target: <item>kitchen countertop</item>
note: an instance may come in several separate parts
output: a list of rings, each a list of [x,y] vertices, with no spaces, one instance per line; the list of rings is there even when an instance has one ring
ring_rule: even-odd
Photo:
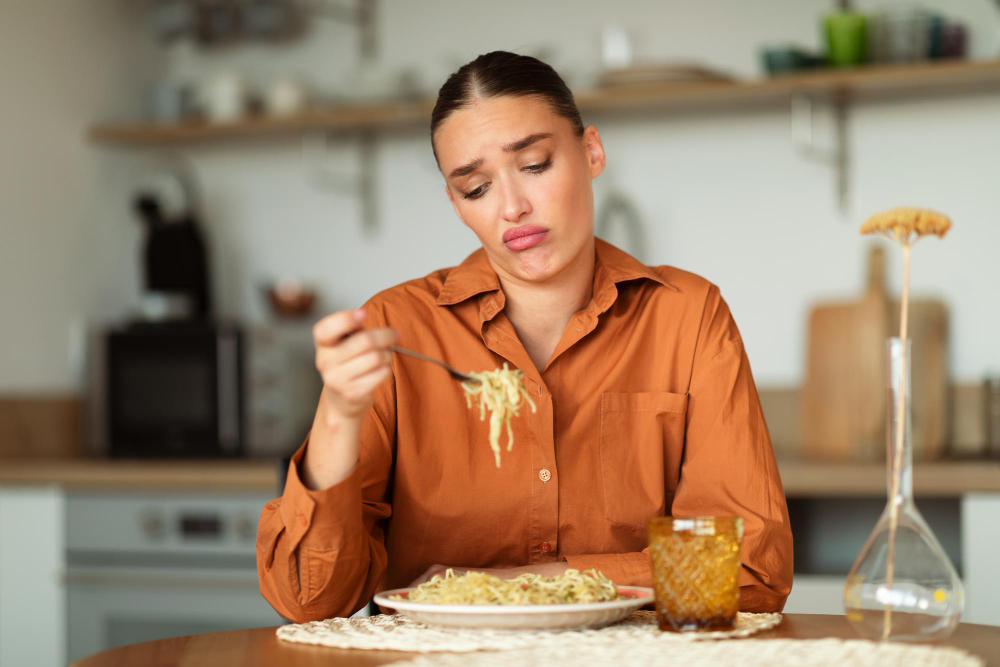
[[[238,490],[278,492],[278,461],[270,459],[202,460],[142,460],[81,458],[77,459],[0,459],[0,485],[49,484],[70,488],[161,489],[211,490],[228,491]]]
[[[887,480],[886,465],[882,462],[862,463],[779,460],[779,467],[786,497],[814,498],[819,497],[887,497]],[[977,460],[955,461],[922,462],[914,464],[913,481],[914,494],[918,497],[956,497],[975,492],[1000,493],[1000,460]]]
[[[129,460],[107,459],[0,459],[0,484],[52,484],[70,488],[165,488],[231,490],[276,491],[278,484],[278,460]],[[781,460],[779,466],[786,497],[879,497],[886,495],[886,475],[884,463],[852,463]],[[1000,492],[1000,460],[946,461],[916,464],[914,470],[914,489],[917,496],[957,497],[970,492]]]

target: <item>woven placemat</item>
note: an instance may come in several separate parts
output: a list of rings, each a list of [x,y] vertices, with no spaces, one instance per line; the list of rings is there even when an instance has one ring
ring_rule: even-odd
[[[426,625],[399,614],[354,618],[336,618],[300,624],[281,626],[277,631],[278,638],[285,641],[349,649],[389,650],[426,653],[446,652],[461,653],[476,651],[506,651],[512,649],[554,649],[578,650],[582,645],[630,646],[635,642],[652,643],[662,648],[665,644],[687,643],[705,640],[745,637],[777,625],[782,620],[779,613],[754,614],[739,612],[734,630],[693,633],[660,632],[654,611],[641,610],[635,612],[627,619],[617,624],[597,629],[575,630],[507,630],[463,629]]]

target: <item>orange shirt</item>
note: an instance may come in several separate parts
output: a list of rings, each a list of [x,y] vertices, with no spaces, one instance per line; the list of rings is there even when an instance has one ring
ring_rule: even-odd
[[[615,247],[597,239],[592,299],[587,307],[573,315],[545,368],[537,370],[504,313],[504,294],[482,248],[458,265],[380,292],[366,304],[369,326],[392,326],[401,333],[400,344],[466,370],[519,368],[538,413],[525,406],[513,420],[514,448],[507,453],[505,432],[501,437],[501,466],[498,470],[478,408],[468,409],[462,387],[442,370],[415,359],[394,354],[391,379],[381,384],[362,426],[359,464],[345,480],[320,492],[305,488],[297,471],[308,440],[292,459],[283,496],[266,504],[260,519],[256,552],[262,593],[281,615],[298,622],[354,613],[378,590],[405,586],[431,566],[512,567],[563,560],[576,569],[597,568],[620,584],[652,586],[644,523],[651,516],[737,515],[744,518],[740,610],[780,611],[792,582],[792,541],[784,494],[741,336],[717,287],[698,276],[669,266],[648,267]]]

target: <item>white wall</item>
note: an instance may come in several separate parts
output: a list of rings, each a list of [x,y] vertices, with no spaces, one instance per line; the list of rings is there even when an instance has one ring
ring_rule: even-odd
[[[914,290],[948,299],[952,315],[954,376],[977,380],[987,368],[1000,369],[1000,357],[990,335],[1000,327],[996,298],[1000,277],[993,260],[1000,242],[994,160],[1000,146],[1000,93],[856,106],[849,126],[854,156],[853,200],[848,216],[836,212],[831,168],[803,160],[790,146],[787,110],[664,116],[658,120],[598,119],[610,165],[594,186],[598,199],[613,186],[635,201],[652,242],[643,259],[694,270],[719,283],[741,326],[759,383],[793,383],[802,378],[806,308],[818,298],[851,295],[861,288],[865,244],[855,231],[865,215],[885,207],[910,204],[936,207],[952,215],[957,227],[945,241],[923,241],[915,255]],[[258,320],[265,315],[256,284],[267,276],[288,275],[318,282],[331,309],[356,305],[376,290],[460,260],[477,245],[474,236],[458,222],[448,203],[424,131],[390,132],[378,140],[381,227],[373,236],[361,232],[356,199],[315,185],[316,158],[304,159],[303,140],[285,137],[187,148],[205,188],[218,299],[223,313]],[[759,74],[758,49],[762,44],[791,42],[819,47],[818,15],[830,5],[824,0],[755,0],[536,3],[520,0],[505,3],[383,0],[378,6],[379,60],[370,70],[383,73],[414,66],[429,91],[435,90],[456,66],[483,52],[499,48],[541,53],[574,85],[585,85],[599,66],[599,28],[612,22],[625,26],[633,36],[637,58],[694,59],[744,76]],[[64,353],[66,312],[76,300],[58,295],[60,283],[39,265],[47,237],[19,219],[20,234],[35,242],[34,261],[16,271],[0,266],[2,304],[11,300],[8,278],[30,275],[40,283],[30,294],[57,300],[36,311],[20,298],[2,312],[21,319],[0,349],[0,389],[73,386],[73,365]],[[349,26],[323,22],[302,42],[289,47],[241,46],[208,54],[177,47],[167,55],[172,76],[203,80],[222,70],[236,67],[258,83],[292,70],[341,95],[348,90],[357,60],[355,34]],[[82,299],[81,312],[122,310],[135,293],[136,230],[126,211],[129,182],[106,180],[87,192],[104,210],[74,222],[46,212],[45,223],[80,236],[86,231],[116,229],[110,249],[94,249],[109,262],[81,269],[79,292],[108,294],[106,301]],[[987,0],[940,0],[924,3],[972,25],[971,51],[976,58],[1000,55],[1000,15]],[[82,170],[125,160],[130,150],[84,148]],[[357,156],[348,145],[329,154],[324,167],[349,173]],[[63,142],[75,141],[88,120],[122,115],[119,106],[75,115],[77,126]],[[52,261],[62,266],[74,256],[68,250]],[[48,362],[26,360],[48,349]]]
[[[138,93],[152,79],[163,56],[149,47],[144,10],[125,0],[90,0],[81,3],[62,0],[6,0],[0,4],[0,274],[0,392],[49,392],[75,388],[79,380],[78,348],[80,328],[87,320],[116,314],[137,293],[135,255],[138,229],[122,203],[130,189],[128,177],[137,160],[124,154],[111,155],[85,143],[84,130],[95,118],[133,116],[141,112]]]

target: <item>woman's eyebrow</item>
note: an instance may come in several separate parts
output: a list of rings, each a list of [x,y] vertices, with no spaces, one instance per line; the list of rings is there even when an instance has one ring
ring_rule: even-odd
[[[455,169],[450,173],[449,178],[453,178],[466,175],[476,170],[483,162],[483,158],[476,158],[467,164]]]
[[[552,137],[553,133],[536,133],[527,136],[517,141],[504,145],[501,149],[506,152],[516,152],[524,149],[538,141]],[[474,171],[485,162],[482,158],[477,158],[464,165],[455,169],[450,173],[449,178],[454,178],[466,175]]]
[[[505,152],[517,152],[527,147],[540,140],[553,137],[552,133],[535,133],[515,142],[506,145],[502,147]]]

